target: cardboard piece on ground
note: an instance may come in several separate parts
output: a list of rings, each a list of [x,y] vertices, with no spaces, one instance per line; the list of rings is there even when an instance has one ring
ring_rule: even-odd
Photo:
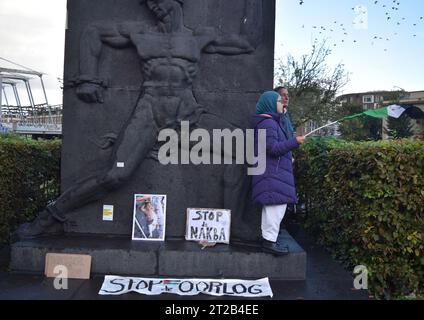
[[[47,253],[45,260],[45,276],[50,278],[55,277],[62,275],[64,276],[63,269],[54,270],[58,266],[62,266],[66,267],[67,271],[67,279],[90,279],[91,263],[91,255],[75,254],[53,253]]]

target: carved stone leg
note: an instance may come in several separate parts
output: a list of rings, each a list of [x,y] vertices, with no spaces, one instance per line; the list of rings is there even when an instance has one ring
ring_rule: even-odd
[[[48,206],[46,209],[41,212],[33,222],[20,225],[18,229],[13,233],[11,237],[11,241],[14,242],[20,239],[27,239],[36,237],[42,234],[59,234],[63,232],[63,222],[65,222],[62,218],[62,216],[57,215],[52,207]]]
[[[157,135],[157,129],[153,119],[151,109],[147,106],[138,107],[138,108],[125,130],[122,139],[118,140],[119,145],[116,150],[111,169],[102,174],[89,177],[77,183],[64,192],[54,203],[50,205],[43,211],[39,215],[33,222],[22,225],[13,236],[14,239],[23,239],[36,237],[47,233],[49,234],[63,231],[63,224],[66,220],[66,213],[72,210],[80,207],[95,200],[101,199],[109,191],[117,188],[130,179],[132,174],[146,156],[149,151],[155,143]],[[117,167],[117,162],[124,162],[124,168]],[[142,136],[140,128],[145,128]]]

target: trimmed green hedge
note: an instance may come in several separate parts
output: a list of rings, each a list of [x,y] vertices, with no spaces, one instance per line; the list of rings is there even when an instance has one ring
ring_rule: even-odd
[[[296,153],[295,171],[300,203],[305,215],[305,226],[315,234],[319,242],[325,245],[352,270],[355,265],[364,265],[368,268],[370,289],[377,297],[394,298],[414,292],[418,295],[422,295],[424,272],[424,233],[424,142],[410,140],[360,143],[349,143],[334,139],[308,139],[307,143]],[[60,167],[60,141],[35,141],[10,136],[0,138],[0,242],[6,242],[9,234],[18,224],[32,219],[51,200],[59,195]]]
[[[50,200],[55,198],[59,195],[60,175],[60,149],[61,143],[59,140],[45,141],[38,141],[12,136],[0,136],[0,244],[8,241],[9,233],[15,229],[19,224],[33,219],[36,214],[45,207]]]
[[[377,297],[389,299],[396,298],[413,293],[423,295],[424,263],[424,142],[411,140],[349,143],[333,139],[312,139],[297,152],[295,169],[301,209],[305,212],[305,226],[339,259],[352,269],[357,265],[364,265],[368,269],[370,291]]]

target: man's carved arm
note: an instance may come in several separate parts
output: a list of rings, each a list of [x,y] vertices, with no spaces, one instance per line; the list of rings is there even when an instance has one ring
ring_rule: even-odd
[[[75,84],[77,87],[77,94],[80,99],[88,103],[103,102],[102,91],[107,86],[104,79],[99,79],[98,73],[99,61],[102,51],[103,45],[108,45],[115,48],[124,48],[131,45],[130,33],[134,27],[130,24],[93,23],[86,28],[82,35],[80,43],[80,75]]]
[[[245,0],[245,13],[241,23],[240,34],[221,34],[215,33],[215,37],[204,47],[203,51],[207,53],[214,53],[234,55],[253,52],[260,44],[263,33],[263,19],[262,4],[263,0]]]

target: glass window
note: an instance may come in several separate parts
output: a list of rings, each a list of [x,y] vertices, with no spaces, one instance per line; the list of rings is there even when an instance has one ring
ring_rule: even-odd
[[[374,96],[372,95],[367,95],[363,96],[363,103],[374,103]]]

